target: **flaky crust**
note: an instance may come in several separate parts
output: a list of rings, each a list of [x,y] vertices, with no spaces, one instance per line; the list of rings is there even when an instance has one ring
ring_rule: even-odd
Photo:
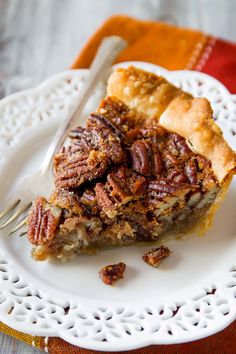
[[[210,104],[208,100],[204,98],[193,98],[192,96],[177,88],[162,77],[133,67],[125,69],[119,68],[110,76],[108,83],[107,92],[108,96],[113,96],[119,99],[129,107],[145,117],[147,126],[156,122],[163,126],[166,130],[174,132],[188,140],[193,150],[209,159],[212,164],[212,168],[219,183],[222,184],[227,176],[234,174],[236,169],[236,155],[224,138],[221,130],[213,120],[213,112]]]

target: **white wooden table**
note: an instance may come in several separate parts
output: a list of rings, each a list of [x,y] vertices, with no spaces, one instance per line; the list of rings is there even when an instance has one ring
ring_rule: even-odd
[[[45,78],[69,67],[74,58],[89,37],[100,24],[109,16],[116,13],[123,13],[145,19],[168,21],[183,26],[196,28],[224,38],[236,41],[236,0],[104,0],[0,0],[0,98],[19,90],[35,86]],[[8,336],[0,333],[0,354],[19,354],[40,353],[40,351]]]

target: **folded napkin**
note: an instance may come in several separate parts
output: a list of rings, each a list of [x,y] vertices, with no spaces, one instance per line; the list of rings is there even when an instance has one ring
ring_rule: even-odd
[[[232,93],[236,93],[236,45],[205,34],[199,31],[195,31],[176,27],[158,22],[150,22],[137,20],[126,16],[113,16],[106,21],[95,33],[90,39],[73,63],[72,68],[88,68],[93,58],[99,44],[104,36],[113,35],[117,35],[121,36],[127,40],[130,45],[118,57],[117,62],[126,61],[144,61],[156,64],[171,70],[186,69],[202,71],[213,76],[222,82],[228,89]],[[154,354],[158,353],[167,354],[199,353],[200,354],[231,354],[236,353],[236,321],[225,330],[207,338],[197,341],[189,343],[172,345],[151,346],[131,351],[135,354]],[[0,331],[12,336],[29,344],[52,354],[57,353],[83,354],[102,353],[75,347],[58,338],[52,337],[40,337],[27,335],[14,330],[0,322]]]

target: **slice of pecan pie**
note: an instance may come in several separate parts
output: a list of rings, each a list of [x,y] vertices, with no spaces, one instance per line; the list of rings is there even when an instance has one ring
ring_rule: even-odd
[[[211,224],[212,216],[225,194],[236,168],[236,156],[224,139],[221,131],[212,118],[213,113],[208,101],[203,98],[195,98],[172,85],[163,78],[135,68],[131,67],[127,69],[118,69],[110,77],[107,90],[107,98],[102,101],[98,110],[89,117],[85,128],[78,127],[70,133],[70,144],[54,157],[55,189],[48,201],[41,197],[35,200],[28,219],[28,237],[33,246],[32,256],[37,260],[54,259],[66,260],[78,253],[89,252],[106,245],[128,245],[143,241],[154,241],[164,234],[170,233],[178,235],[188,233],[193,230],[204,233]]]

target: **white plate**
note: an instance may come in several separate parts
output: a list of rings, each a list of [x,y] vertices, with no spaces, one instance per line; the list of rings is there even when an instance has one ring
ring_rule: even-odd
[[[204,238],[193,236],[185,240],[170,240],[166,242],[173,253],[158,269],[153,269],[145,264],[141,259],[143,252],[151,247],[132,247],[102,251],[94,256],[79,256],[70,263],[60,264],[34,262],[30,256],[30,246],[26,239],[17,237],[7,238],[5,229],[0,236],[0,321],[20,331],[42,336],[58,336],[75,345],[91,349],[111,351],[127,350],[153,344],[169,344],[196,340],[213,334],[229,325],[236,318],[236,220],[235,215],[236,185],[234,180],[227,197],[217,214],[212,228]],[[0,102],[0,168],[1,174],[0,183],[1,205],[9,195],[16,193],[20,177],[36,168],[41,160],[60,118],[74,105],[86,70],[64,72],[49,79],[37,88],[10,96]],[[232,146],[236,148],[236,140],[234,135],[236,111],[236,99],[216,80],[204,74],[187,71],[169,72],[159,67],[145,63],[135,63],[136,65],[164,76],[177,85],[197,96],[208,97],[214,108],[218,122]],[[107,287],[99,280],[98,271],[103,265],[123,260],[128,265],[124,280],[118,282],[115,287]],[[102,85],[91,98],[86,108],[87,112],[95,109],[104,92]]]

